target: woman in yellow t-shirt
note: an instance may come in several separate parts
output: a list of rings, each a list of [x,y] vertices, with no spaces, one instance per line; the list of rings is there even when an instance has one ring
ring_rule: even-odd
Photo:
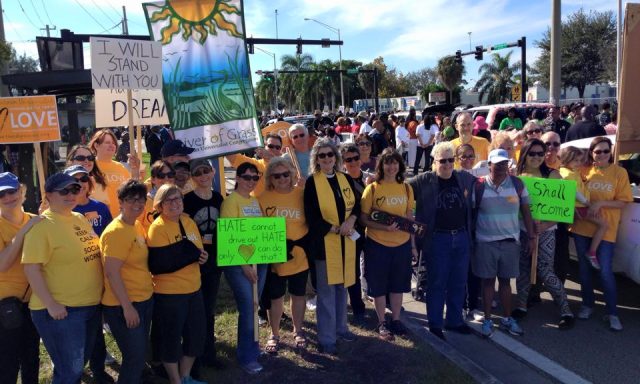
[[[269,353],[277,353],[280,339],[279,329],[280,321],[283,311],[284,296],[287,288],[289,293],[295,344],[297,348],[306,348],[306,338],[302,327],[306,305],[305,301],[306,285],[309,267],[305,249],[308,245],[304,242],[308,229],[304,213],[303,194],[303,189],[295,187],[297,180],[295,167],[290,160],[283,158],[273,158],[267,167],[265,176],[266,182],[266,191],[258,197],[264,216],[285,217],[287,233],[287,249],[291,259],[284,263],[274,264],[268,272],[267,287],[271,302],[271,307],[268,312],[272,333],[264,350]]]
[[[17,177],[13,173],[5,172],[0,174],[0,301],[11,297],[22,302],[22,323],[18,327],[9,329],[0,323],[0,379],[0,383],[16,383],[20,370],[22,383],[37,383],[39,368],[39,337],[28,312],[29,288],[19,257],[25,234],[30,230],[32,226],[43,219],[23,211],[22,205],[24,202],[26,189],[19,182]]]
[[[160,348],[160,358],[168,374],[171,384],[180,384],[181,382],[202,383],[189,377],[195,358],[203,354],[206,328],[204,305],[200,289],[201,281],[199,264],[205,263],[208,257],[203,248],[201,236],[195,222],[187,215],[183,213],[183,196],[179,188],[171,183],[160,186],[154,197],[154,209],[160,213],[151,225],[148,232],[148,247],[163,247],[182,240],[180,225],[183,226],[186,237],[202,250],[200,260],[172,273],[153,275],[154,287],[155,313],[154,318],[159,320]]]
[[[105,229],[100,238],[100,247],[104,262],[105,290],[102,299],[104,317],[109,326],[123,357],[118,379],[119,383],[136,383],[141,382],[153,305],[153,282],[148,267],[148,251],[145,241],[146,234],[138,218],[143,212],[146,198],[146,187],[138,181],[130,180],[119,188],[118,196],[121,213]]]
[[[73,147],[67,156],[66,166],[79,165],[83,167],[88,171],[94,186],[91,196],[94,199],[110,206],[109,197],[107,193],[107,182],[104,174],[100,169],[96,162],[95,154],[87,145],[78,144]]]
[[[97,164],[104,174],[107,186],[106,190],[110,204],[109,207],[113,218],[119,214],[119,205],[117,197],[117,189],[129,179],[139,180],[139,175],[140,163],[133,148],[128,160],[130,170],[120,163],[116,161],[112,160],[118,149],[118,142],[116,137],[111,130],[106,128],[96,132],[93,136],[89,144],[90,149],[95,152],[96,156],[95,164]]]
[[[372,211],[376,210],[413,219],[412,208],[414,199],[412,187],[404,182],[405,165],[400,154],[391,149],[387,149],[380,155],[376,169],[376,181],[366,187],[362,195],[360,220],[365,224],[367,237],[364,251],[365,259],[365,278],[367,282],[369,296],[374,297],[374,303],[378,317],[378,331],[381,338],[387,340],[392,340],[394,334],[401,336],[406,332],[404,325],[400,321],[400,316],[403,292],[410,292],[412,251],[412,241],[410,233],[399,231],[398,224],[386,225],[372,221],[369,216]],[[392,318],[391,324],[385,321],[386,296],[389,296]]]
[[[263,368],[257,361],[260,351],[258,342],[254,341],[254,301],[252,284],[258,284],[258,299],[261,295],[265,280],[267,264],[261,264],[255,269],[248,265],[224,267],[224,274],[234,294],[238,310],[237,357],[241,366],[247,373],[254,374],[259,373]],[[258,200],[251,195],[260,179],[261,175],[254,164],[246,162],[239,165],[236,170],[236,184],[234,192],[224,200],[221,206],[220,218],[257,217],[263,216]]]
[[[590,196],[590,203],[587,213],[588,217],[601,217],[607,222],[608,226],[602,241],[595,252],[600,266],[600,277],[602,282],[608,322],[611,330],[622,331],[622,325],[617,314],[617,304],[616,283],[612,268],[614,249],[622,210],[628,202],[632,202],[632,195],[627,170],[613,163],[612,142],[606,137],[597,137],[592,140],[589,150],[589,159],[592,165],[586,174],[587,186]],[[593,290],[591,264],[588,257],[588,250],[597,227],[588,220],[578,218],[570,228],[573,235],[577,254],[579,258],[582,305],[577,318],[587,319],[592,315],[595,302]]]
[[[87,360],[93,350],[95,338],[101,325],[101,312],[99,306],[103,290],[103,276],[98,238],[89,223],[83,215],[72,211],[76,204],[76,198],[81,189],[74,177],[63,173],[56,173],[48,178],[45,184],[46,198],[50,207],[42,215],[44,219],[32,227],[25,237],[22,255],[24,271],[33,292],[29,304],[32,319],[54,364],[54,382],[74,383],[80,381],[84,364],[78,363],[79,359]]]
[[[150,170],[151,178],[150,176],[151,187],[147,194],[144,210],[143,214],[138,219],[147,233],[150,226],[157,216],[158,214],[153,208],[153,203],[154,197],[159,187],[165,184],[175,184],[176,173],[172,165],[165,161],[158,160],[151,166]]]

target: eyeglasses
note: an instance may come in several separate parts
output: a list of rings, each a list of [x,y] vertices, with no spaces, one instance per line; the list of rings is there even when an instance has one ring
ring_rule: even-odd
[[[192,173],[192,176],[197,177],[199,177],[203,175],[206,175],[212,172],[212,169],[211,169],[207,167],[203,167],[199,168]]]
[[[542,130],[540,129],[534,129],[526,131],[526,134],[529,135],[534,134],[538,134],[542,132]]]
[[[305,137],[305,134],[303,133],[301,134],[292,136],[293,141],[294,140],[296,139]]]
[[[181,203],[183,202],[183,198],[182,196],[178,196],[170,199],[166,199],[161,203],[163,204],[167,203],[168,204],[172,204],[180,202]]]
[[[466,160],[472,160],[476,158],[476,156],[474,155],[464,155],[459,157],[461,158],[459,159]]]
[[[70,186],[70,187],[55,191],[56,192],[61,196],[66,196],[70,193],[74,195],[77,195],[80,191],[81,187],[74,185]]]
[[[332,158],[336,155],[332,152],[329,152],[325,153],[318,153],[317,156],[320,159],[324,159],[328,157],[328,158]]]
[[[131,204],[141,204],[146,203],[146,198],[144,197],[128,197],[124,199],[125,202]]]
[[[267,146],[270,150],[271,149],[281,150],[282,146],[278,145],[271,144],[267,144]],[[296,138],[295,136],[294,139]]]
[[[239,175],[240,178],[246,181],[254,181],[254,182],[259,180],[260,178],[260,176],[258,175],[250,175],[244,174],[246,175]]]
[[[455,162],[455,158],[447,158],[443,159],[438,159],[434,161],[436,161],[440,164],[453,163]]]
[[[84,175],[78,178],[76,178],[76,181],[86,183],[90,181],[90,177],[86,174],[84,174]]]
[[[0,199],[4,198],[6,196],[11,196],[17,193],[19,191],[16,189],[10,189],[6,190],[0,191]]]
[[[344,162],[349,163],[360,160],[360,156],[357,155],[352,157],[347,158],[345,157],[343,158]]]
[[[361,141],[356,144],[359,146],[370,146],[372,145],[371,142],[365,141]]]
[[[545,153],[544,151],[529,151],[528,154],[528,156],[538,157],[542,157],[546,154]]]
[[[171,178],[175,178],[176,174],[176,172],[174,171],[170,171],[166,173],[162,172],[158,172],[155,177],[159,179]]]
[[[611,152],[611,150],[607,149],[603,150],[595,150],[592,152],[596,155],[606,154],[610,154]]]
[[[561,143],[559,142],[555,142],[556,141],[552,142],[547,142],[544,144],[548,147],[560,147]]]
[[[272,173],[271,176],[275,179],[277,180],[281,178],[281,177],[285,178],[289,178],[290,176],[290,172],[288,171],[280,173]]]
[[[85,155],[77,155],[73,157],[72,160],[82,162],[87,161],[91,161],[91,162],[95,161],[95,156],[93,155],[83,156]]]

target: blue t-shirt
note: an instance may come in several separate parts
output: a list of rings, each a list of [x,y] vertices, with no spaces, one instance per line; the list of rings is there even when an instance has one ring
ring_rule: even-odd
[[[107,205],[103,203],[90,198],[88,203],[84,205],[77,205],[72,211],[83,214],[88,221],[92,226],[96,234],[100,236],[105,228],[112,220],[111,214]]]

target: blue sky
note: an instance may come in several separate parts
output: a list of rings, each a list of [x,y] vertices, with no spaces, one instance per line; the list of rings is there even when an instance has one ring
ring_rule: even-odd
[[[550,23],[551,0],[522,1],[518,0],[392,0],[244,0],[247,36],[273,38],[276,34],[275,10],[278,10],[278,34],[279,38],[337,39],[337,34],[312,21],[303,21],[306,16],[340,29],[343,42],[342,59],[353,59],[366,63],[378,56],[383,56],[386,64],[404,73],[434,66],[440,57],[452,54],[457,50],[468,51],[470,46],[482,45],[486,46],[506,42],[515,42],[522,36],[528,37],[527,60],[531,65],[540,53],[532,44],[540,38]],[[121,27],[116,25],[122,17],[122,6],[126,5],[130,34],[149,34],[139,0],[3,0],[3,10],[6,40],[12,42],[17,51],[38,58],[34,38],[46,34],[39,29],[50,23],[57,27],[51,36],[59,36],[59,30],[65,28],[77,33],[120,33]],[[579,9],[617,12],[617,0],[562,0],[563,18]],[[249,57],[252,71],[273,69],[273,58],[257,50]],[[309,53],[317,60],[338,59],[338,47],[324,48],[314,47],[303,47],[304,53]],[[471,56],[467,56],[465,62],[467,69],[466,79],[472,83],[478,78],[477,71],[480,64]],[[295,46],[273,46],[260,46],[280,56],[295,53]],[[512,56],[515,61],[520,59],[520,50],[515,49]],[[85,55],[85,64],[90,61],[87,45]]]

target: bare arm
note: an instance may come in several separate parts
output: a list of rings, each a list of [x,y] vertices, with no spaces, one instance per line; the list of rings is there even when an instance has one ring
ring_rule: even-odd
[[[139,316],[136,310],[133,306],[128,296],[120,271],[124,263],[122,260],[112,257],[107,256],[105,259],[105,274],[109,282],[113,292],[122,307],[126,323],[128,328],[134,328],[138,326],[140,322]]]
[[[12,240],[5,248],[0,251],[0,272],[6,272],[15,262],[20,256],[25,235],[31,228],[35,224],[43,219],[40,217],[33,217],[18,231],[16,235]]]
[[[28,281],[33,291],[42,301],[47,309],[50,316],[55,320],[61,320],[67,317],[67,312],[66,307],[55,301],[51,294],[45,281],[41,270],[42,264],[24,264],[24,271]]]

